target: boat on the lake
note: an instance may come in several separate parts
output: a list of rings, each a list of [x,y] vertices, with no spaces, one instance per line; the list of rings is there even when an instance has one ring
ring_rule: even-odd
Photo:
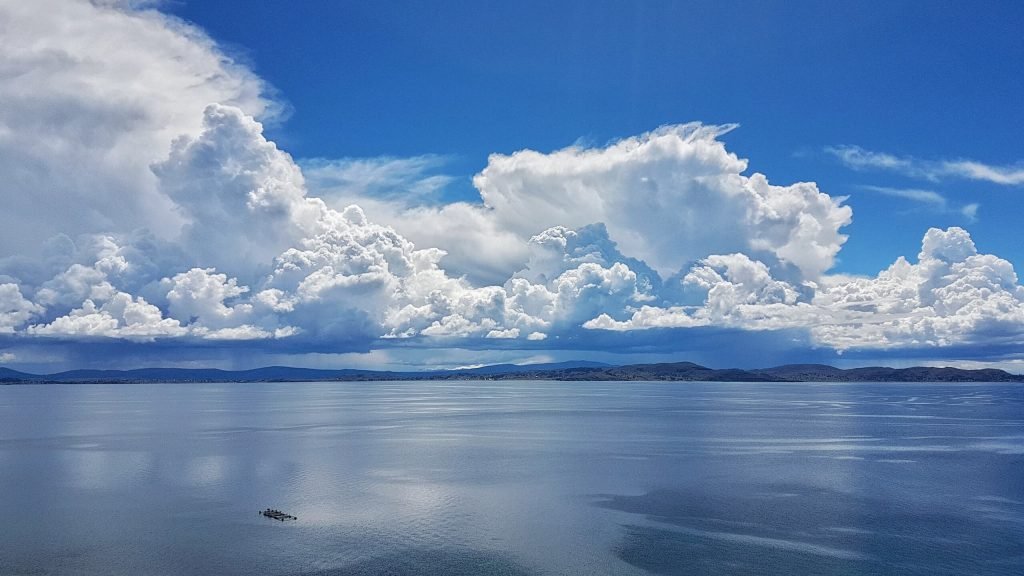
[[[296,516],[285,513],[279,510],[267,508],[267,509],[260,511],[259,514],[274,519],[281,521],[292,520],[297,520],[298,518]]]

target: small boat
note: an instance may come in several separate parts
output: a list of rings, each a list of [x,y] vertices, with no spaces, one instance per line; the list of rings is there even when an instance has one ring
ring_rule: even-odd
[[[296,516],[288,514],[276,509],[268,508],[259,512],[263,516],[281,521],[291,520],[295,520],[299,519]]]

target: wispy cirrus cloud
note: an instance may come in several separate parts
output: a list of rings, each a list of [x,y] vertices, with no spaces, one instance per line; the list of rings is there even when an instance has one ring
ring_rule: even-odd
[[[906,199],[944,209],[946,208],[948,203],[946,198],[937,192],[931,190],[921,189],[909,189],[888,187],[869,185],[862,185],[861,189],[882,194],[888,196]]]
[[[977,215],[980,204],[978,203],[971,203],[964,206],[959,210],[961,214],[967,218],[971,222],[975,222],[977,219]]]
[[[965,217],[968,222],[976,222],[980,203],[971,203],[958,207],[952,207],[945,196],[933,190],[913,188],[899,188],[869,185],[861,185],[862,190],[873,192],[888,196],[909,200],[920,204],[938,212],[957,213]]]
[[[436,200],[435,195],[454,180],[452,176],[437,172],[450,160],[443,155],[427,154],[408,158],[386,157],[371,158],[307,159],[300,162],[304,176],[311,189],[325,197],[361,198],[365,197],[396,198],[406,203],[420,204],[426,201]]]
[[[1019,165],[1011,166],[993,166],[968,160],[942,162],[944,169],[950,173],[965,178],[990,182],[1003,185],[1019,185],[1024,184],[1024,166]]]
[[[910,177],[936,182],[949,178],[958,178],[979,181],[1008,186],[1024,185],[1024,165],[1020,164],[1002,166],[986,164],[978,161],[961,159],[955,160],[928,160],[907,156],[899,156],[887,153],[868,150],[855,145],[826,146],[825,152],[834,156],[847,167],[856,170],[880,170],[894,172]]]

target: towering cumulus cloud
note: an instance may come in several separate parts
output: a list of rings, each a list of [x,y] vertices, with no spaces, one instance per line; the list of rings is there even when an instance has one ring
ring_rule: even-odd
[[[778,263],[796,267],[805,276],[814,277],[829,269],[845,238],[838,230],[851,220],[852,211],[818,190],[814,184],[802,183],[786,187],[772,186],[764,175],[742,176],[748,163],[726,150],[719,137],[733,126],[707,126],[694,123],[667,127],[596,149],[573,147],[547,154],[527,150],[508,156],[494,155],[474,181],[485,204],[506,227],[525,233],[535,232],[537,227],[564,226],[573,228],[602,221],[625,252],[643,260],[664,275],[675,273],[683,266],[711,253],[750,251]]]
[[[273,257],[313,231],[323,205],[307,200],[302,173],[291,157],[263,137],[261,125],[238,108],[211,104],[204,111],[201,132],[195,137],[185,135],[175,139],[168,158],[151,166],[158,179],[158,189],[174,202],[178,213],[186,220],[180,235],[180,242],[197,266],[219,266],[236,274],[246,274],[255,269],[265,268]]]
[[[965,229],[927,230],[915,264],[902,257],[874,278],[831,274],[853,210],[810,183],[775,185],[726,148],[721,136],[733,128],[695,123],[663,127],[601,146],[493,155],[474,180],[480,201],[428,205],[423,190],[446,180],[417,175],[436,158],[338,163],[309,161],[310,183],[291,156],[265,137],[262,125],[277,109],[260,80],[195,28],[160,13],[123,3],[44,0],[0,5],[0,167],[6,176],[0,187],[0,342],[5,358],[23,357],[17,347],[76,346],[112,340],[182,350],[247,345],[268,353],[455,346],[535,349],[582,341],[613,348],[643,332],[651,349],[670,351],[685,330],[800,331],[811,345],[840,351],[1014,345],[1024,341],[1024,291],[1009,261],[979,252]],[[345,189],[319,196],[328,181]],[[373,182],[353,182],[364,172]]]
[[[994,346],[1019,343],[1024,332],[1024,290],[1010,262],[990,254],[979,254],[969,234],[959,227],[942,230],[932,228],[925,234],[917,264],[911,264],[902,257],[875,278],[838,282],[822,289],[815,303],[829,310],[840,310],[852,318],[846,322],[822,325],[812,330],[822,343],[839,348],[874,347],[886,348],[913,345],[944,346],[955,344],[970,344]]]
[[[166,158],[173,138],[199,131],[204,107],[213,102],[235,106],[253,116],[270,114],[275,106],[262,96],[264,85],[258,77],[224,56],[203,32],[158,12],[118,7],[127,3],[56,0],[34,0],[30,2],[1,2],[0,7],[0,170],[4,174],[3,193],[4,210],[0,211],[0,245],[7,254],[38,255],[41,244],[56,234],[127,232],[142,226],[162,237],[174,236],[184,221],[171,199],[159,191],[149,164]]]

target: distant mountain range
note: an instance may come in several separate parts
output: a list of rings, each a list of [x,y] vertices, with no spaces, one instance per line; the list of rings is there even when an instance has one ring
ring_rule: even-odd
[[[884,367],[841,369],[827,365],[811,364],[787,365],[762,369],[714,369],[688,362],[616,366],[595,362],[580,361],[529,365],[502,364],[452,370],[407,372],[359,370],[353,369],[328,370],[274,366],[249,370],[233,371],[214,369],[150,368],[131,370],[75,370],[43,375],[31,374],[0,367],[0,384],[39,383],[115,383],[256,382],[352,381],[421,380],[549,380],[572,381],[653,381],[828,382],[1024,382],[1024,376],[995,369],[967,370],[955,368],[916,367],[899,369]]]

